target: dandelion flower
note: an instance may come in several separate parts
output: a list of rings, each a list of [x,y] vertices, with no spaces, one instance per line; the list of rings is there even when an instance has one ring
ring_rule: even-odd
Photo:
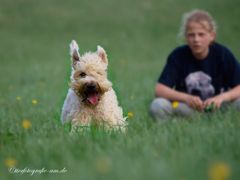
[[[32,102],[33,105],[35,105],[39,102],[35,99],[33,99]]]
[[[172,103],[172,107],[175,109],[179,106],[179,102],[177,101],[173,101]]]
[[[128,112],[127,116],[128,118],[132,118],[133,117],[133,113],[132,112]]]
[[[29,129],[31,126],[31,122],[29,120],[25,119],[22,121],[22,125],[24,129]]]
[[[109,158],[105,157],[101,157],[101,158],[96,159],[95,164],[96,171],[101,174],[106,174],[110,172],[112,167],[112,164]]]
[[[9,157],[11,158],[7,158],[5,161],[5,165],[9,168],[15,167],[17,163],[16,159]]]
[[[231,172],[231,170],[228,164],[227,164],[223,162],[217,162],[212,165],[211,166],[209,169],[208,176],[209,174],[209,179],[212,180],[228,180],[230,176]]]
[[[17,96],[16,99],[17,101],[21,101],[21,97],[19,96]]]

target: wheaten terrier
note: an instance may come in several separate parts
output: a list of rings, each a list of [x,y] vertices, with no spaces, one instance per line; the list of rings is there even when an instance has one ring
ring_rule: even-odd
[[[107,70],[108,62],[107,55],[105,51],[102,47],[98,46],[96,52],[88,52],[81,56],[80,57],[78,44],[73,40],[70,45],[70,53],[72,61],[72,65],[71,80],[70,87],[63,106],[61,118],[62,123],[68,122],[70,121],[72,125],[72,131],[74,131],[79,127],[88,127],[93,124],[96,125],[102,125],[108,129],[116,129],[125,130],[126,122],[123,116],[122,108],[118,104],[117,98],[115,93],[112,87],[112,83],[107,79]]]

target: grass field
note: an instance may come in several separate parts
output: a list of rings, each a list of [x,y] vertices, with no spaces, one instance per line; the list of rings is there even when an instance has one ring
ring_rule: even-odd
[[[177,37],[182,14],[194,8],[201,8],[209,11],[215,18],[219,26],[218,41],[231,49],[238,59],[240,58],[239,32],[240,0],[204,0],[195,2],[191,0],[120,0],[92,0],[40,0],[0,0],[0,179],[94,179],[148,179],[175,180],[236,179],[240,179],[240,127],[239,112],[233,110],[207,115],[198,115],[192,120],[173,118],[169,122],[161,124],[154,123],[148,114],[148,107],[153,98],[154,86],[168,54],[173,48],[181,44]],[[70,137],[66,126],[62,126],[59,119],[62,105],[67,91],[70,71],[69,44],[72,39],[76,39],[80,47],[80,53],[96,50],[97,45],[104,47],[109,57],[109,78],[112,82],[125,115],[130,112],[134,115],[129,119],[128,131],[125,135],[116,133],[109,134],[98,130],[94,130],[81,135]],[[55,171],[35,174],[19,172],[12,173],[8,168],[15,167],[20,170],[51,170]],[[209,173],[214,177],[210,178]]]

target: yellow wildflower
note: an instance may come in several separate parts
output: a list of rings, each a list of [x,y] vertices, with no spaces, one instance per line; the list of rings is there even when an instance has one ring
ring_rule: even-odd
[[[16,159],[9,157],[11,158],[7,158],[5,161],[5,165],[9,168],[15,167],[17,163]]]
[[[128,118],[132,118],[133,116],[133,112],[128,112],[127,116]]]
[[[172,107],[175,109],[179,106],[179,102],[177,101],[173,101],[172,103]]]
[[[19,96],[17,96],[16,99],[17,101],[21,101],[21,97]]]
[[[111,160],[109,158],[105,157],[100,157],[102,158],[98,158],[95,163],[95,167],[97,172],[101,174],[107,174],[111,171],[112,165]]]
[[[33,99],[32,102],[33,105],[35,105],[39,102],[35,99]]]
[[[209,174],[209,179],[212,180],[228,180],[230,176],[231,172],[229,165],[223,162],[217,162],[212,165],[211,166],[209,169],[208,176]]]
[[[31,122],[29,120],[25,119],[22,121],[22,125],[24,129],[29,129],[31,126]]]

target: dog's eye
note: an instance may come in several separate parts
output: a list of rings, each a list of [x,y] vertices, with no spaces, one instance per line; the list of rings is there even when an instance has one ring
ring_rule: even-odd
[[[97,72],[98,75],[102,75],[102,73],[101,72]]]
[[[86,73],[82,72],[81,74],[80,72],[80,77],[85,77],[86,75]]]

